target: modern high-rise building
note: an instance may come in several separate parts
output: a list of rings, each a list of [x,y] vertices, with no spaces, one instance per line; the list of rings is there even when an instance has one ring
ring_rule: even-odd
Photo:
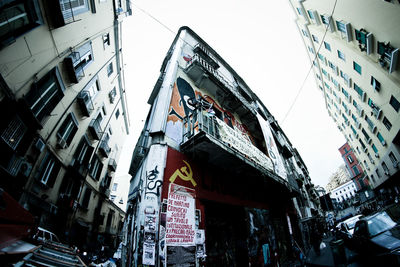
[[[160,74],[148,102],[151,106],[143,129],[134,150],[130,171],[132,177],[128,199],[128,205],[125,223],[127,265],[190,266],[204,262],[209,266],[248,266],[250,260],[254,265],[261,256],[271,262],[284,261],[291,255],[291,240],[296,240],[302,247],[309,231],[309,224],[319,208],[318,195],[313,186],[306,167],[299,154],[289,141],[277,122],[260,100],[225,60],[194,32],[187,27],[181,27],[161,66]]]
[[[122,224],[124,212],[109,199],[110,188],[124,139],[128,132],[129,120],[126,104],[121,38],[122,20],[132,13],[129,1],[105,0],[96,1],[90,0],[11,0],[0,2],[0,106],[2,118],[0,124],[0,155],[1,188],[9,193],[37,218],[38,225],[56,233],[62,240],[80,246],[92,241],[114,245],[117,233]]]
[[[334,121],[359,159],[373,189],[377,192],[385,193],[389,191],[398,195],[400,187],[398,178],[400,165],[400,68],[399,59],[400,37],[400,3],[396,1],[355,0],[347,1],[289,0],[297,16],[296,22],[309,56],[315,79],[325,101],[326,107],[330,116]]]

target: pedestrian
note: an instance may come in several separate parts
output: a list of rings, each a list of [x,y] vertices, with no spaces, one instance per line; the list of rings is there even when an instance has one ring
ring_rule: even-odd
[[[320,256],[320,246],[322,239],[320,232],[319,233],[318,228],[314,223],[314,225],[312,228],[310,239],[311,244],[317,256]]]

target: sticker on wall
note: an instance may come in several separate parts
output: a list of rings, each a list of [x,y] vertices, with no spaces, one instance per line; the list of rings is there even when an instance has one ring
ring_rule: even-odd
[[[170,184],[168,196],[167,218],[166,229],[166,245],[194,245],[195,243],[195,190],[185,187],[174,184]]]

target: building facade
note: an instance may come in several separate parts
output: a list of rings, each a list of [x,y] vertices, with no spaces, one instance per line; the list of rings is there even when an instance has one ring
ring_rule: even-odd
[[[365,176],[357,158],[354,152],[347,142],[341,148],[340,146],[339,151],[345,163],[346,168],[350,175],[350,178],[353,180],[357,187],[357,190],[364,190],[368,188],[369,187],[368,180]]]
[[[308,230],[307,222],[319,211],[318,196],[310,179],[307,169],[298,152],[291,144],[272,115],[236,72],[204,41],[188,27],[181,27],[162,64],[159,77],[148,101],[151,106],[144,127],[134,150],[130,172],[132,177],[128,199],[127,215],[125,222],[126,246],[124,254],[128,266],[137,266],[143,264],[159,266],[194,265],[201,262],[209,266],[248,266],[250,262],[255,263],[263,246],[270,262],[289,258],[292,238],[302,245]]]
[[[323,2],[315,0],[297,1],[291,0],[290,2],[297,16],[296,21],[299,30],[307,49],[316,82],[323,96],[329,114],[345,137],[350,146],[355,152],[368,179],[370,185],[377,193],[399,194],[399,180],[394,178],[398,177],[400,155],[399,151],[400,139],[400,68],[399,64],[400,30],[398,26],[400,22],[400,4],[396,1],[377,1],[369,0],[365,1],[357,0],[343,2],[332,0]]]
[[[110,188],[124,139],[128,132],[129,121],[125,98],[124,74],[122,69],[121,36],[122,19],[132,13],[128,1],[104,0],[98,1],[84,0],[78,1],[60,0],[52,1],[30,0],[11,0],[0,3],[1,20],[0,73],[0,105],[2,117],[0,129],[1,163],[1,187],[9,193],[37,218],[37,224],[56,233],[63,241],[80,246],[85,246],[90,242],[115,243],[115,236],[122,224],[124,212],[109,200]]]

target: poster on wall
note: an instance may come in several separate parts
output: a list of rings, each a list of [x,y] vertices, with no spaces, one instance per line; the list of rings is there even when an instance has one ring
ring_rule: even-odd
[[[196,246],[167,246],[167,266],[170,267],[176,267],[180,266],[191,267],[195,267],[196,265]]]
[[[167,210],[166,235],[166,245],[178,245],[180,246],[195,245],[195,198],[195,190],[185,187],[171,183],[169,188]]]
[[[143,260],[143,265],[155,265],[155,245],[154,243],[150,243],[144,242],[143,245],[143,257],[142,262]]]
[[[264,120],[261,116],[262,115],[257,114],[257,118],[261,127],[263,133],[269,156],[273,162],[274,164],[274,169],[275,173],[286,180],[287,179],[287,175],[285,167],[281,157],[278,151],[273,135],[271,131],[269,122]]]

